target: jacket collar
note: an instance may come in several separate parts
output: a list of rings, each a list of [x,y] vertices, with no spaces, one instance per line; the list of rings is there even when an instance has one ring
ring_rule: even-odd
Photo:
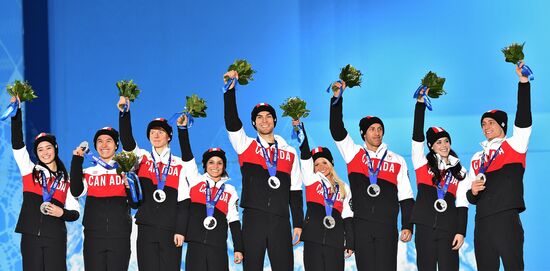
[[[364,150],[369,152],[369,156],[373,157],[377,157],[378,158],[382,156],[385,152],[387,149],[388,151],[388,146],[386,143],[382,143],[378,148],[376,151],[372,151],[367,149],[366,143],[364,143],[363,146]]]
[[[160,162],[164,164],[168,164],[169,161],[168,160],[170,156],[170,149],[171,148],[167,147],[163,150],[161,154],[158,154],[155,149],[156,148],[152,147],[151,155],[152,155],[157,163]]]

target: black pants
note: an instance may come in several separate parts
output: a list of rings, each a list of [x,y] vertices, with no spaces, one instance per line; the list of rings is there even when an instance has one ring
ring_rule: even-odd
[[[23,266],[23,271],[62,271],[67,270],[66,263],[66,240],[62,240],[25,234],[22,234],[21,243],[21,250]]]
[[[176,247],[174,241],[174,232],[155,228],[150,226],[138,225],[137,250],[138,267],[140,271],[179,271],[181,267],[182,253],[182,247]]]
[[[397,266],[397,245],[398,239],[397,226],[391,226],[387,224],[369,221],[358,218],[354,218],[355,248],[355,257],[358,270],[379,270],[381,271],[396,270]]]
[[[246,209],[243,213],[243,221],[242,232],[245,255],[244,256],[243,267],[245,271],[252,271],[263,270],[265,254],[266,248],[271,265],[271,270],[276,271],[289,271],[293,270],[293,254],[291,230],[289,218],[278,216],[260,211],[250,209]]]
[[[478,270],[499,270],[501,257],[505,270],[524,270],[523,251],[524,233],[518,211],[514,209],[502,212],[477,220],[475,225],[474,238],[475,253]]]
[[[96,271],[109,271],[128,270],[129,261],[131,252],[130,245],[130,238],[103,238],[93,237],[85,234],[85,238],[83,243],[83,251],[85,270]]]
[[[344,248],[337,248],[308,241],[304,241],[304,266],[306,271],[344,271]]]
[[[194,270],[201,271],[199,270],[210,271],[220,271],[229,270],[227,248],[222,248],[216,247],[194,242],[189,242],[187,247],[187,251],[185,263],[185,270]]]
[[[457,250],[452,250],[452,243],[456,234],[457,233],[452,233],[420,224],[416,224],[416,229],[415,242],[417,254],[417,265],[419,271],[432,270],[459,270],[459,259]]]

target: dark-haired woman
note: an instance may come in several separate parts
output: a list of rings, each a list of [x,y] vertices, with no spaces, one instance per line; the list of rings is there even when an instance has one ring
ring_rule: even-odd
[[[468,205],[466,194],[468,187],[467,183],[464,179],[466,175],[466,170],[461,164],[456,154],[451,148],[451,138],[449,133],[440,127],[430,127],[426,132],[427,145],[429,149],[428,154],[424,155],[424,142],[425,138],[423,133],[425,110],[424,98],[420,94],[415,107],[414,124],[412,142],[412,159],[415,170],[418,189],[416,203],[413,209],[412,222],[417,226],[415,241],[417,253],[418,270],[459,270],[458,250],[462,246],[466,232]]]
[[[300,147],[301,155],[301,166],[306,192],[307,211],[301,239],[304,243],[304,264],[305,270],[344,270],[344,260],[353,254],[353,212],[351,208],[351,189],[338,176],[334,168],[334,161],[330,149],[323,147],[317,147],[310,151],[307,136],[303,127],[304,139]],[[299,120],[293,121],[293,125],[300,125]]]
[[[229,177],[226,170],[227,161],[225,153],[221,148],[210,148],[202,155],[202,164],[205,174],[199,174],[197,165],[191,149],[188,130],[184,128],[179,128],[178,133],[182,155],[184,170],[187,174],[190,189],[189,190],[190,205],[186,239],[188,245],[185,263],[185,270],[192,270],[219,271],[229,270],[227,248],[228,228],[230,229],[233,241],[234,263],[239,264],[243,261],[243,247],[238,208],[238,195],[234,186],[229,183]],[[179,127],[185,127],[187,123],[187,118],[183,116],[178,119]]]
[[[55,136],[47,133],[40,133],[35,139],[33,146],[33,151],[38,160],[35,164],[31,160],[23,139],[21,108],[18,109],[16,115],[11,119],[12,141],[13,154],[23,179],[23,202],[15,231],[22,234],[21,243],[21,251],[23,263],[23,270],[67,270],[66,260],[67,231],[65,222],[78,220],[79,214],[79,204],[70,193],[70,185],[69,176],[65,167],[58,155],[59,151]],[[11,103],[17,98],[12,97]]]

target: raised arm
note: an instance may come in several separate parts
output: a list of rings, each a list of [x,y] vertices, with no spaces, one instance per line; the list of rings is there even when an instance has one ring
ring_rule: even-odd
[[[127,112],[123,112],[121,108],[126,102],[126,98],[121,96],[117,106],[119,110],[119,125],[120,137],[123,148],[123,150],[128,151],[133,151],[136,149],[137,145],[133,135],[132,129],[131,118],[130,106],[130,102],[128,102],[128,107]]]
[[[342,141],[348,134],[348,133],[344,126],[342,108],[343,110],[343,95],[336,104],[333,104],[336,100],[339,94],[340,90],[338,90],[331,99],[330,104],[331,104],[330,111],[330,131],[332,136],[335,141]],[[341,84],[337,82],[336,84]]]
[[[241,120],[239,118],[237,108],[235,90],[235,83],[233,83],[231,87],[228,91],[224,93],[224,116],[226,128],[229,132],[235,132],[239,130],[243,127]],[[231,79],[238,78],[238,74],[234,71],[230,71],[225,74],[224,77],[228,76],[227,77]]]
[[[513,134],[513,136],[507,140],[515,150],[520,153],[525,153],[527,150],[530,137],[531,133],[532,121],[531,102],[530,87],[530,83],[528,79],[521,74],[521,68],[516,66],[516,73],[518,74],[519,78],[517,97],[517,101],[518,100],[516,113]]]

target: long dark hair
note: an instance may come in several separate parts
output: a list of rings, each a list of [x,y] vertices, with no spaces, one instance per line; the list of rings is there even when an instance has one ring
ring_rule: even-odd
[[[63,181],[68,181],[69,176],[67,172],[66,168],[63,162],[59,158],[56,153],[55,161],[57,166],[57,171],[53,172],[47,165],[38,159],[38,160],[37,164],[47,169],[50,173],[52,175],[56,177],[60,175],[61,174],[63,174]],[[40,170],[39,170],[35,168],[33,170],[33,178],[36,182],[40,182],[41,181],[41,177]]]
[[[434,185],[438,185],[442,177],[438,165],[438,161],[436,153],[431,149],[430,150],[430,151],[426,156],[429,169],[433,172],[432,182]],[[462,167],[460,160],[456,165],[450,168],[451,173],[453,177],[460,181],[464,179],[466,175],[461,173]],[[449,156],[453,156],[458,158],[457,154],[451,149],[449,153]]]

